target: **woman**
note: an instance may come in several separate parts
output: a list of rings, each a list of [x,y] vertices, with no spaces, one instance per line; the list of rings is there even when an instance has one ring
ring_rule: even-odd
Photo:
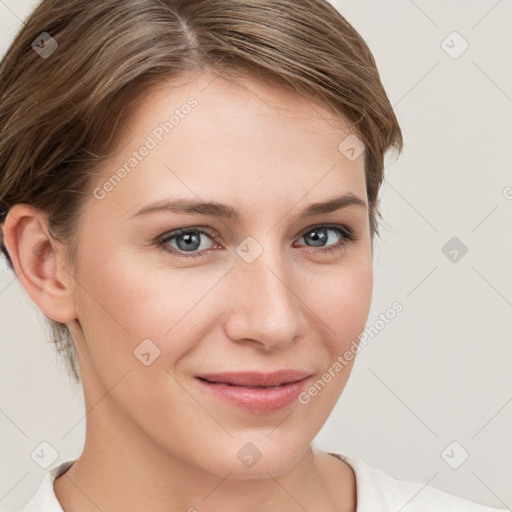
[[[408,510],[487,511],[494,510],[419,484],[398,481],[354,458],[319,451],[310,444],[344,390],[354,358],[340,360],[363,332],[371,303],[373,238],[378,232],[378,192],[383,179],[383,158],[388,149],[402,150],[402,135],[369,49],[354,28],[329,4],[323,0],[299,1],[43,0],[5,55],[0,74],[0,166],[3,249],[26,292],[48,319],[72,376],[83,385],[87,414],[86,442],[81,456],[51,470],[24,511],[157,510],[339,511],[398,510],[408,502]]]

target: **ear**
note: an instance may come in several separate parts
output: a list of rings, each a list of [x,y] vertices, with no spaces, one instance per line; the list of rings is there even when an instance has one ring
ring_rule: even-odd
[[[73,299],[73,288],[74,280],[65,265],[64,252],[65,246],[54,239],[49,231],[47,214],[35,208],[28,204],[18,203],[10,209],[3,225],[3,232],[4,242],[19,280],[31,299],[46,316],[58,322],[65,323],[73,321],[77,316]]]

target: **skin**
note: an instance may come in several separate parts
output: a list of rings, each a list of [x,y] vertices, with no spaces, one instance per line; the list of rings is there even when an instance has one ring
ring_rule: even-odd
[[[23,286],[44,314],[69,326],[78,353],[87,414],[85,447],[79,460],[53,484],[63,510],[101,511],[276,511],[356,511],[355,475],[348,464],[313,447],[311,442],[328,417],[348,380],[353,360],[305,406],[298,402],[271,414],[249,412],[206,393],[194,377],[197,373],[248,370],[271,371],[284,368],[308,370],[318,379],[363,331],[370,308],[373,282],[372,245],[367,208],[355,205],[300,220],[299,213],[309,205],[349,192],[367,202],[363,155],[351,162],[337,148],[350,131],[344,121],[293,92],[249,79],[239,85],[203,71],[177,87],[166,84],[148,91],[124,120],[118,146],[94,186],[101,186],[144,142],[153,129],[193,95],[199,103],[103,200],[89,194],[80,223],[76,281],[64,262],[66,246],[50,237],[45,214],[23,203],[13,206],[4,225],[6,243]],[[212,200],[230,205],[241,211],[239,221],[202,215],[161,212],[131,218],[137,210],[156,200],[173,198]],[[183,228],[209,227],[215,238],[202,235],[198,258],[179,256],[169,251],[181,252],[176,238],[160,248],[155,241],[162,235]],[[338,252],[328,253],[305,236],[326,223],[349,227],[358,237]],[[149,366],[143,365],[133,352],[145,338],[153,341],[161,353]],[[249,264],[235,250],[250,235],[264,250]],[[251,469],[240,462],[236,453],[249,441],[263,454]],[[329,230],[324,247],[336,245],[343,237]]]

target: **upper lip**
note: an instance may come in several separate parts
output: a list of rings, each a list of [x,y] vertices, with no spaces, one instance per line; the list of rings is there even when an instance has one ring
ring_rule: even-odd
[[[196,377],[210,382],[223,383],[242,386],[275,386],[287,383],[295,382],[303,379],[311,375],[308,371],[290,370],[280,370],[269,373],[264,373],[255,371],[241,372],[227,372],[197,375]]]

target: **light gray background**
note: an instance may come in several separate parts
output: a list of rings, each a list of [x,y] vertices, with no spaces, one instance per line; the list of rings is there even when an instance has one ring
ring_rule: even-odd
[[[405,307],[359,354],[350,382],[327,423],[316,438],[317,447],[358,457],[400,479],[420,481],[471,500],[503,508],[512,508],[512,374],[509,369],[512,358],[512,236],[512,205],[511,144],[512,78],[510,64],[512,6],[510,0],[411,1],[346,0],[333,2],[365,39],[374,53],[384,84],[404,131],[405,149],[400,159],[389,156],[382,201],[386,223],[382,230],[383,241],[376,240],[374,300],[367,325],[371,325],[397,300]],[[34,493],[46,471],[35,464],[30,454],[44,440],[56,448],[60,456],[50,468],[81,453],[85,430],[85,412],[80,388],[72,388],[42,328],[43,318],[3,262],[0,266],[0,338],[2,342],[0,416],[1,436],[0,507],[9,511],[25,503]],[[2,55],[35,2],[24,0],[0,0],[0,51]],[[456,30],[470,45],[456,60],[446,53],[441,43]],[[450,261],[440,249],[455,236],[469,249],[457,262]],[[448,453],[454,461],[466,450],[470,457],[457,469],[452,469],[440,455],[453,440],[461,445]],[[461,43],[453,37],[446,42],[456,51]]]

